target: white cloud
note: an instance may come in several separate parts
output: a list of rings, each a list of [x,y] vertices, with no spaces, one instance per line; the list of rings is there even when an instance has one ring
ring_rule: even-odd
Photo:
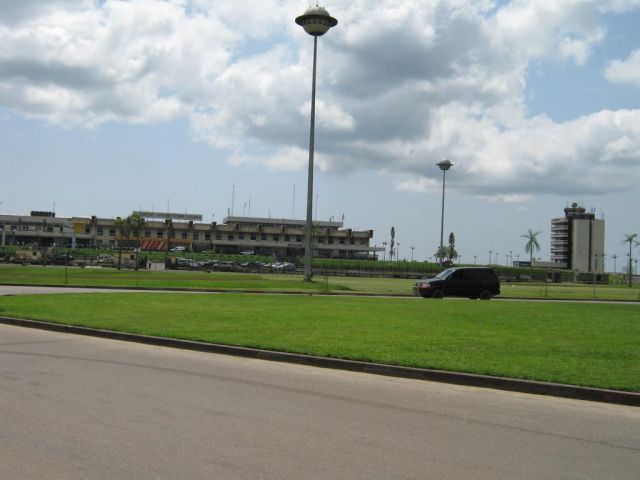
[[[413,191],[437,188],[440,179],[434,163],[447,155],[454,163],[451,187],[511,203],[524,202],[537,192],[601,192],[634,187],[640,178],[640,113],[636,110],[602,111],[558,124],[543,115],[530,118],[524,96],[528,72],[537,62],[552,61],[585,66],[606,35],[603,13],[621,13],[640,6],[640,0],[566,0],[561,2],[514,0],[504,5],[493,2],[394,0],[368,0],[336,0],[330,9],[341,23],[319,41],[316,156],[318,168],[332,173],[367,168],[392,177],[397,188]],[[276,169],[303,169],[307,162],[312,41],[292,20],[308,3],[291,0],[238,1],[192,0],[77,1],[41,0],[23,2],[11,1],[0,17],[0,106],[56,125],[93,128],[105,122],[148,123],[187,117],[194,139],[228,151],[229,162],[240,167],[260,163]],[[637,50],[625,60],[610,62],[605,75],[610,81],[640,85],[640,54]]]
[[[356,123],[353,117],[349,113],[345,112],[340,105],[330,104],[321,100],[316,102],[316,121],[319,127],[329,130],[348,131],[352,131],[356,128]],[[311,103],[310,101],[299,107],[298,111],[303,116],[310,116]]]
[[[640,49],[631,53],[627,59],[623,60],[615,60],[610,62],[605,72],[605,76],[610,82],[617,83],[623,83],[635,86],[640,87]]]
[[[220,74],[230,57],[222,42],[234,41],[235,35],[216,19],[202,16],[190,17],[179,2],[161,2],[154,0],[137,0],[133,2],[108,1],[100,8],[92,2],[63,2],[67,8],[51,9],[62,2],[44,3],[42,14],[24,18],[14,26],[0,26],[0,102],[25,115],[39,117],[56,124],[92,126],[107,121],[153,122],[166,120],[186,113],[185,109],[204,89],[207,79]],[[208,44],[207,54],[203,56],[202,43]]]

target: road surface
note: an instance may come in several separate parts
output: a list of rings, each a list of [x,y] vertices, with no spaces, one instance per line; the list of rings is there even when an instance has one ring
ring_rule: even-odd
[[[321,369],[210,354],[0,325],[0,478],[7,479],[297,479],[497,479],[637,479],[640,468],[640,409],[635,408]]]

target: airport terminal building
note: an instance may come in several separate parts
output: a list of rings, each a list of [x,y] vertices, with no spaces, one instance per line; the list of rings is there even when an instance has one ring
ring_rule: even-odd
[[[75,217],[61,218],[50,212],[31,211],[30,215],[0,215],[0,225],[1,245],[19,245],[45,247],[58,246],[96,248],[136,247],[139,241],[142,250],[168,251],[177,247],[181,250],[198,252],[203,251],[224,254],[250,253],[273,256],[279,259],[296,258],[304,255],[304,239],[306,222],[302,220],[231,216],[224,218],[223,223],[202,223],[201,215],[149,212],[134,212],[145,220],[139,228],[128,225],[121,218]],[[374,230],[357,231],[344,227],[343,222],[327,221],[315,221],[313,229],[314,256],[322,258],[374,258],[382,248],[369,245]]]

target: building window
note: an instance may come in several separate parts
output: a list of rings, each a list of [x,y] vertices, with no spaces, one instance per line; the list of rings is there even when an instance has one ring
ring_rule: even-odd
[[[156,238],[162,238],[163,236],[163,232],[161,230],[157,230],[156,233]]]
[[[234,239],[234,235],[232,234],[228,234],[228,238],[227,236],[228,241],[233,241]]]
[[[335,243],[334,242],[334,238],[333,237],[329,237],[328,239],[328,243],[331,244]]]
[[[195,232],[193,234],[193,240],[199,240],[199,233]]]
[[[353,245],[355,244],[355,240],[354,238],[350,238],[349,240],[349,244]]]
[[[275,234],[274,235],[273,233],[272,238],[274,242],[278,242],[279,240],[279,235]]]
[[[145,230],[144,232],[144,236],[147,237],[151,237],[151,233],[150,230]]]
[[[90,225],[85,225],[84,233],[86,234],[90,234],[91,233],[91,229]]]
[[[115,236],[115,230],[114,228],[110,228],[109,231],[109,236]]]
[[[237,235],[239,235],[239,239],[242,240],[244,240],[245,237],[244,232],[241,232]]]
[[[169,238],[175,238],[175,230],[174,232],[173,230],[169,232]]]
[[[302,241],[302,237],[301,235],[297,235],[296,238],[296,242],[301,243]]]
[[[187,232],[181,232],[181,239],[187,239]]]
[[[251,233],[250,238],[252,240],[256,240],[257,236],[256,237],[256,233]]]
[[[284,241],[286,242],[290,242],[290,234],[289,236],[288,234],[284,236]]]
[[[205,233],[205,241],[210,241],[211,239],[211,234],[209,233]]]
[[[324,244],[324,239],[323,237],[319,237],[318,239],[318,243],[320,244]]]
[[[221,240],[222,238],[222,234],[219,232],[217,232],[215,236],[216,241],[217,240]]]
[[[339,243],[341,244],[345,244],[345,240],[344,237],[340,237],[342,238],[339,238]]]

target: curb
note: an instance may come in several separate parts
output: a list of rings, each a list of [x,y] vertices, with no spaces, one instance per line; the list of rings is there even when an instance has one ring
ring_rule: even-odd
[[[151,336],[39,321],[6,317],[0,317],[0,323],[9,325],[98,337],[102,338],[197,351],[296,364],[403,378],[431,381],[460,385],[496,389],[531,394],[544,395],[632,406],[640,406],[640,393],[586,387],[475,374],[389,365],[359,361],[282,352],[202,342]]]

